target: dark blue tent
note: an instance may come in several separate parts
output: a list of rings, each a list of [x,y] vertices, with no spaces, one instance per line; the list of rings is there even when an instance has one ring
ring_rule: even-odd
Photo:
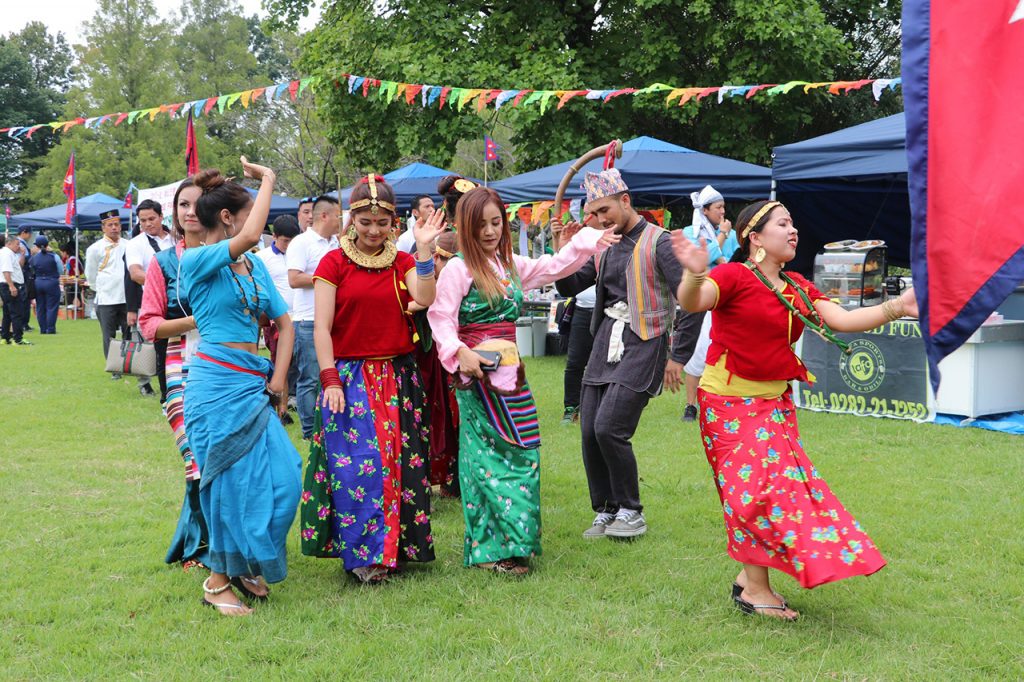
[[[396,196],[396,207],[399,214],[407,214],[411,212],[410,204],[413,198],[420,195],[427,195],[432,197],[437,204],[442,198],[437,191],[438,181],[453,172],[424,163],[416,162],[390,172],[383,176],[392,187]],[[349,198],[354,186],[342,190],[341,201],[343,208],[347,209],[349,204]],[[337,196],[337,192],[332,192],[332,196]]]
[[[778,198],[789,209],[800,232],[801,241],[797,257],[792,265],[797,271],[810,272],[815,255],[825,243],[842,239],[881,239],[887,242],[889,262],[905,266],[909,264],[910,232],[910,211],[908,190],[905,124],[904,114],[900,113],[815,138],[774,148],[772,173]]]
[[[268,223],[272,223],[279,216],[288,214],[296,216],[300,200],[277,194],[272,195],[270,209],[268,217]],[[258,192],[257,190],[246,187],[247,191],[255,198]]]
[[[624,142],[622,157],[614,162],[630,189],[635,205],[650,207],[669,206],[683,204],[685,209],[684,221],[689,222],[691,205],[689,195],[710,183],[728,199],[750,199],[767,197],[770,190],[771,170],[764,167],[695,151],[650,137],[644,136]],[[492,186],[506,203],[553,200],[558,185],[573,162],[568,161],[494,182]],[[596,172],[602,168],[603,160],[597,159],[585,165],[571,182],[565,194],[566,199],[583,198],[586,194],[580,187],[585,172]]]
[[[99,214],[114,209],[119,210],[123,230],[127,230],[131,211],[123,208],[124,200],[101,193],[97,193],[79,198],[77,206],[79,230],[100,230]],[[47,208],[12,216],[9,222],[12,228],[29,227],[35,231],[46,230],[74,230],[73,226],[64,223],[66,204],[61,204]]]

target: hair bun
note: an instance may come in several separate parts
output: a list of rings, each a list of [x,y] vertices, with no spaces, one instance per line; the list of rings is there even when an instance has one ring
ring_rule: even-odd
[[[444,177],[439,182],[437,188],[438,194],[442,196],[447,195],[457,180],[461,179],[461,176],[452,174]]]
[[[201,189],[204,194],[213,190],[221,186],[227,182],[227,178],[222,175],[218,169],[208,169],[197,172],[193,177],[193,184],[197,187]]]

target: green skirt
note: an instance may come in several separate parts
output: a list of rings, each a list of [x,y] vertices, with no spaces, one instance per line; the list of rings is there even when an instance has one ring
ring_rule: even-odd
[[[488,413],[477,390],[456,390],[460,417],[459,454],[459,474],[465,522],[464,562],[466,566],[518,557],[531,557],[541,554],[541,543],[539,449],[518,446],[503,438],[488,417]]]

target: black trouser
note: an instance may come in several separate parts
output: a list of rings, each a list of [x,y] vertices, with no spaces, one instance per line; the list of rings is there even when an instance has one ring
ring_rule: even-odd
[[[22,340],[24,328],[26,323],[24,302],[26,293],[24,284],[15,284],[17,296],[12,296],[9,286],[6,281],[0,281],[0,298],[3,304],[2,322],[0,320],[0,336],[6,341],[13,340],[18,343]]]
[[[564,372],[564,407],[579,407],[583,374],[593,346],[593,336],[590,330],[593,309],[576,306],[573,312],[568,339],[567,360]]]
[[[645,392],[636,392],[617,384],[607,384],[599,386],[583,385],[580,417],[583,457],[593,509],[597,512],[615,513],[622,508],[641,511],[637,465],[631,442],[641,415],[651,396]]]
[[[157,375],[160,388],[160,398],[161,402],[166,401],[167,393],[166,364],[166,358],[168,343],[169,339],[156,339],[154,342],[155,356],[156,354]]]
[[[103,356],[105,361],[107,356],[111,338],[115,337],[120,330],[122,340],[129,338],[130,331],[127,322],[127,311],[125,303],[109,305],[95,305],[96,314],[99,321],[102,337]]]

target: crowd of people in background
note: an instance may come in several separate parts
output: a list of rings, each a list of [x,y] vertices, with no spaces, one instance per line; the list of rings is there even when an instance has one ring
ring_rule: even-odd
[[[5,345],[31,346],[32,342],[24,338],[25,332],[37,331],[30,323],[34,309],[39,334],[57,334],[56,325],[62,306],[75,305],[81,294],[63,283],[82,274],[81,264],[73,254],[73,245],[62,243],[59,254],[51,248],[49,238],[41,233],[33,237],[31,229],[24,226],[16,233],[0,236],[0,299],[3,307],[0,340]]]
[[[791,346],[806,326],[832,341],[835,330],[857,332],[917,311],[912,290],[883,305],[848,312],[821,295],[809,281],[781,270],[795,255],[798,234],[784,205],[761,201],[742,210],[733,229],[721,194],[709,186],[692,195],[693,224],[671,234],[634,207],[627,183],[615,169],[586,174],[583,223],[551,218],[537,258],[514,253],[510,219],[497,192],[455,175],[439,182],[440,208],[426,194],[412,199],[404,232],[393,190],[380,176],[368,174],[352,190],[347,211],[330,195],[303,198],[296,216],[279,216],[265,236],[274,172],[242,158],[245,175],[261,183],[256,197],[215,170],[202,171],[180,183],[167,221],[159,204],[146,200],[137,207],[139,233],[125,241],[117,210],[101,215],[102,236],[86,250],[84,276],[93,296],[105,358],[116,336],[144,338],[156,347],[160,402],[184,463],[184,501],[165,561],[208,570],[201,602],[226,615],[247,615],[287,573],[285,540],[299,507],[302,554],[339,559],[345,572],[362,584],[386,584],[410,563],[434,560],[431,494],[460,497],[465,524],[463,565],[513,577],[528,575],[541,548],[540,433],[537,409],[515,339],[527,290],[552,285],[568,300],[559,317],[567,348],[562,425],[578,424],[593,521],[581,533],[585,540],[638,538],[648,532],[632,440],[650,398],[685,389],[682,421],[696,421],[721,500],[731,556],[742,565],[730,595],[741,612],[794,620],[799,614],[770,586],[768,568],[789,572],[805,587],[878,571],[886,561],[821,478],[801,448],[789,382],[809,378]],[[32,298],[42,334],[55,334],[62,277],[83,271],[72,253],[53,254],[45,236],[9,237],[0,252],[4,342],[23,345]],[[286,433],[290,404],[298,414],[305,453],[297,453]],[[148,376],[137,377],[141,395],[155,395]]]

